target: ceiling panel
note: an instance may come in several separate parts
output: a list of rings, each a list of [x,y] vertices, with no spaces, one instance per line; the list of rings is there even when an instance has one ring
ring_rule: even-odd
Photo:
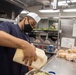
[[[38,5],[42,5],[42,3],[41,2],[37,2],[37,0],[5,0],[12,3],[16,5],[18,4],[16,3],[20,4],[21,7],[22,5],[23,9],[25,7],[29,7]]]

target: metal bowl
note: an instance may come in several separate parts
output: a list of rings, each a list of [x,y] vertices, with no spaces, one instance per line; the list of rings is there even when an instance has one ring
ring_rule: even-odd
[[[35,70],[30,72],[29,71],[28,75],[33,75],[39,73],[45,73],[45,75],[52,75],[48,73],[40,70]]]

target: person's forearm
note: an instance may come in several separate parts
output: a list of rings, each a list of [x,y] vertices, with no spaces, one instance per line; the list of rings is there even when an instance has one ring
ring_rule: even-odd
[[[15,37],[3,31],[0,31],[0,46],[10,47],[15,48],[20,48],[21,49],[28,46],[29,43],[26,41]]]

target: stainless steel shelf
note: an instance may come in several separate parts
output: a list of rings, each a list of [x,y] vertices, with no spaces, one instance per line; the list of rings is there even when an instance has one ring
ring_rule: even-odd
[[[34,30],[31,32],[58,32],[58,30]]]
[[[39,43],[31,42],[36,45],[39,45],[46,46],[44,45],[48,46],[51,44],[41,43]]]
[[[2,18],[0,18],[0,21],[6,21],[16,23],[16,21],[14,20]]]

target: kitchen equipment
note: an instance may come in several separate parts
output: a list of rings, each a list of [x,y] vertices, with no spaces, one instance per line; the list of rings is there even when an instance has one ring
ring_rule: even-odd
[[[37,69],[39,69],[45,65],[47,61],[47,56],[46,56],[44,51],[38,48],[36,48],[36,52],[37,56],[38,57],[36,61],[33,61],[31,66],[30,67]],[[28,62],[26,65],[22,60],[24,55],[23,54],[23,50],[19,49],[17,49],[13,59],[13,61],[20,63],[24,65],[29,66]]]

